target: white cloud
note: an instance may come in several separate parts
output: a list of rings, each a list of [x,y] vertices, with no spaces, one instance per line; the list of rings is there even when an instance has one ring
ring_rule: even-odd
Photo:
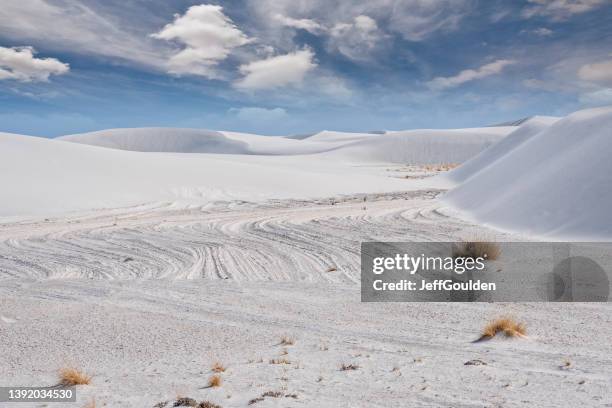
[[[330,31],[329,48],[333,49],[350,58],[357,60],[367,58],[368,54],[375,48],[377,44],[383,37],[378,28],[377,21],[366,15],[357,15],[351,23],[337,23]]]
[[[245,90],[255,90],[276,88],[291,85],[298,85],[302,83],[306,74],[318,65],[314,61],[314,53],[309,48],[298,51],[248,63],[240,66],[240,72],[245,76],[234,84],[237,88]]]
[[[14,47],[12,48],[0,47],[0,80],[11,79],[24,82],[47,81],[51,75],[61,75],[69,72],[69,65],[54,58],[37,58],[34,56],[36,52],[32,47]]]
[[[247,44],[252,41],[240,30],[234,24],[224,13],[221,6],[211,5],[200,5],[191,7],[182,15],[175,15],[175,21],[168,24],[159,32],[152,35],[152,37],[169,41],[174,40],[183,43],[186,47],[171,57],[168,63],[169,72],[175,74],[191,74],[209,77],[216,77],[214,67],[221,61],[227,58],[234,48]]]
[[[102,2],[89,5],[71,0],[24,0],[22,1],[3,1],[0,10],[0,36],[15,42],[25,42],[52,50],[64,50],[91,55],[99,55],[133,63],[137,65],[161,68],[165,62],[165,49],[153,45],[154,40],[147,38],[148,31],[143,31],[146,11],[140,10],[138,16],[118,14],[109,15],[101,5]]]
[[[244,107],[240,108],[231,108],[228,112],[233,115],[234,115],[240,120],[247,122],[262,122],[275,121],[284,119],[288,116],[286,110],[282,108],[274,108],[270,109],[261,107]]]
[[[313,22],[328,29],[322,33],[330,33],[335,26],[352,23],[357,16],[367,16],[376,22],[379,30],[387,33],[394,32],[411,41],[421,41],[439,32],[449,32],[460,28],[460,21],[474,9],[474,2],[470,0],[355,0],[348,1],[324,0],[297,1],[293,0],[247,0],[248,7],[256,22],[257,36],[282,49],[290,49],[295,46],[294,35],[281,30],[288,26],[294,26],[298,24],[279,24],[278,15],[300,22]],[[368,28],[358,23],[361,29]]]
[[[553,33],[553,31],[549,29],[544,27],[539,27],[541,28],[534,29],[532,32],[537,35],[545,37],[547,36],[551,36]]]
[[[469,69],[461,71],[459,74],[449,77],[437,77],[427,83],[428,87],[433,90],[442,90],[455,87],[467,82],[483,78],[500,73],[505,67],[515,63],[515,61],[501,59],[484,65],[477,69]]]
[[[566,20],[573,15],[588,12],[606,3],[606,0],[528,0],[531,5],[524,8],[521,15],[525,18],[540,17],[546,17],[556,21]]]
[[[284,26],[293,28],[300,29],[310,32],[312,34],[319,34],[327,29],[316,21],[311,19],[296,19],[282,15],[283,14],[276,14],[274,18],[278,21]]]
[[[605,84],[612,84],[612,60],[605,61],[596,63],[583,65],[578,71],[578,77],[585,81],[598,83]]]
[[[452,1],[436,0],[406,0],[388,1],[380,0],[378,1],[388,8],[389,13],[390,29],[399,33],[406,39],[415,42],[422,41],[427,38],[438,32],[447,32],[457,30],[460,26],[459,24],[464,17],[472,11],[472,7],[474,3],[467,0],[456,0]]]

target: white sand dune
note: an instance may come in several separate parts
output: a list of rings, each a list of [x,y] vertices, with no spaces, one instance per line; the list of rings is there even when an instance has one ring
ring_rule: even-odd
[[[302,140],[238,133],[188,129],[144,128],[140,129],[116,129],[64,137],[53,140],[0,133],[0,181],[4,187],[0,192],[0,215],[30,215],[165,202],[198,205],[220,200],[259,200],[285,198],[329,197],[334,195],[410,190],[423,187],[418,183],[409,185],[380,166],[390,163],[409,163],[454,162],[464,160],[484,149],[494,140],[498,140],[512,128],[493,128],[413,132],[382,135],[323,132]]]
[[[0,134],[0,186],[0,216],[39,215],[90,209],[131,206],[149,203],[176,203],[182,205],[202,205],[212,202],[237,200],[258,201],[270,199],[328,197],[346,194],[398,191],[420,188],[419,182],[409,183],[391,175],[383,168],[360,165],[356,162],[347,163],[310,155],[298,156],[276,156],[156,153],[123,151],[41,138],[4,134]]]
[[[363,134],[354,138],[349,135],[342,135],[348,139],[353,140],[353,142],[333,152],[334,157],[348,157],[383,162],[417,164],[461,163],[473,157],[493,144],[501,140],[515,128],[511,127],[489,127],[487,128],[453,129],[447,130],[423,130],[388,132],[383,135],[369,134]],[[322,139],[318,134],[309,139],[315,138]]]
[[[68,135],[57,138],[64,141],[123,150],[146,152],[168,152],[246,154],[250,152],[246,143],[228,138],[220,132],[196,129],[164,128],[123,128],[119,129],[111,129],[81,134]]]
[[[549,126],[538,124],[533,128],[522,128],[505,140],[465,165],[466,169],[457,171],[453,178],[467,180],[445,196],[445,201],[460,209],[472,220],[508,230],[531,235],[577,239],[612,239],[612,161],[609,156],[612,149],[612,106],[579,111],[553,123]]]
[[[387,132],[383,134],[325,131],[300,139],[266,136],[244,133],[223,131],[219,132],[195,129],[157,128],[112,129],[101,131],[61,137],[58,140],[131,151],[151,152],[205,153],[272,155],[303,155],[329,152],[331,157],[351,160],[417,164],[462,162],[477,154],[512,131],[515,127],[488,127],[479,128],[448,130],[421,130],[394,132]]]
[[[561,118],[556,117],[542,116],[535,116],[519,123],[521,124],[501,140],[474,157],[470,159],[448,174],[449,179],[458,182],[463,182],[474,174],[480,171],[485,171],[486,167],[508,153],[528,139],[550,126]]]
[[[523,238],[442,214],[437,196],[447,181],[438,178],[414,179],[404,164],[465,161],[515,128],[491,128],[479,130],[419,131],[385,135],[322,133],[303,140],[259,136],[231,132],[191,133],[185,138],[170,131],[110,136],[111,147],[103,135],[79,137],[81,144],[0,133],[0,342],[3,348],[0,375],[8,386],[55,385],[59,368],[72,365],[94,375],[91,385],[78,388],[78,407],[94,398],[99,406],[150,407],[167,400],[170,407],[177,395],[211,401],[226,408],[243,407],[266,392],[275,392],[252,406],[387,407],[568,406],[594,406],[610,401],[609,373],[612,369],[609,343],[612,326],[606,323],[610,304],[459,304],[429,303],[363,304],[359,298],[360,241],[451,241],[483,236],[507,242]],[[501,207],[506,189],[516,197],[514,204],[533,211],[577,208],[585,226],[596,219],[582,213],[594,211],[604,225],[612,225],[604,210],[610,202],[609,133],[612,110],[581,111],[530,137],[513,135],[510,152],[474,165],[474,174],[454,193],[462,205],[462,189],[481,196],[467,208],[477,208],[486,199]],[[528,338],[472,343],[489,318],[511,314],[527,324]],[[227,366],[220,388],[207,388],[211,365],[218,361]],[[278,345],[282,334],[297,339],[293,346]],[[341,371],[341,364],[356,364],[357,370]],[[582,192],[584,182],[589,201],[576,199]],[[474,188],[483,177],[485,191]],[[465,365],[476,358],[482,365]]]
[[[381,407],[482,407],[494,403],[515,408],[528,402],[533,407],[588,406],[610,399],[609,379],[612,363],[609,344],[602,340],[612,335],[612,325],[602,324],[610,314],[610,304],[361,303],[359,288],[359,242],[369,240],[451,240],[483,233],[505,241],[514,239],[438,213],[432,192],[382,196],[363,203],[360,196],[336,203],[290,201],[256,205],[234,203],[205,209],[178,210],[159,208],[146,210],[100,211],[84,217],[62,217],[4,224],[0,230],[0,294],[2,313],[11,322],[0,321],[0,336],[4,353],[0,373],[6,385],[35,386],[56,384],[58,368],[70,365],[94,375],[91,385],[78,388],[78,407],[95,398],[98,404],[120,408],[147,407],[182,396],[211,401],[225,408],[241,408],[266,392],[282,391],[282,397],[268,397],[252,406]],[[528,338],[473,343],[488,320],[509,313],[527,325]],[[215,361],[227,366],[220,388],[206,388]],[[293,346],[279,345],[281,335],[296,339]],[[356,364],[357,370],[341,371],[341,364]],[[482,365],[465,365],[479,359]]]

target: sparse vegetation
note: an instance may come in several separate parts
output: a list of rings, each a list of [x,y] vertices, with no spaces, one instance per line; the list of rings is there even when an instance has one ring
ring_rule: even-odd
[[[439,163],[435,164],[428,164],[423,166],[424,171],[433,171],[435,172],[448,171],[455,168],[459,166],[459,164],[457,163]]]
[[[453,257],[457,258],[461,257],[466,258],[476,258],[481,257],[487,260],[495,260],[499,258],[501,251],[500,245],[494,242],[478,241],[473,241],[471,242],[465,242],[457,244],[453,248]]]
[[[337,271],[337,268],[334,266],[329,267],[326,271],[327,273],[328,271],[328,273]]]
[[[216,373],[226,372],[224,371],[226,371],[226,367],[225,367],[219,362],[215,362],[212,367],[211,370]]]
[[[270,397],[277,398],[282,396],[283,394],[282,392],[278,391],[267,391],[262,394],[262,397]]]
[[[280,345],[286,346],[295,344],[295,339],[291,337],[286,336],[282,336],[280,341]]]
[[[271,364],[286,364],[288,365],[292,363],[287,359],[285,358],[280,358],[278,359],[272,359],[268,362]]]
[[[219,405],[215,404],[208,401],[201,401],[197,406],[197,408],[223,408]]]
[[[216,375],[211,376],[208,383],[208,387],[214,388],[217,387],[221,386],[222,382],[222,380],[221,376],[214,374]]]
[[[499,333],[503,333],[507,337],[524,337],[526,334],[526,328],[525,324],[517,322],[513,319],[508,317],[496,319],[487,324],[483,330],[481,337],[477,341],[489,340],[494,337]]]
[[[172,406],[175,407],[184,407],[207,408],[222,408],[221,406],[213,403],[209,401],[202,401],[198,403],[195,399],[187,397],[177,397]],[[169,401],[164,401],[155,405],[154,408],[163,408],[168,407]]]
[[[283,392],[279,391],[266,391],[258,397],[251,399],[248,403],[248,405],[252,405],[259,402],[264,401],[265,397],[276,398],[281,398],[281,397],[297,399],[298,395],[294,393],[290,394],[284,394]]]
[[[177,398],[173,405],[173,407],[184,407],[182,406],[194,407],[198,405],[197,401],[195,399],[186,397],[180,397],[178,398]]]
[[[59,374],[59,381],[58,385],[64,386],[66,387],[78,385],[90,385],[92,377],[77,369],[70,367],[60,369]]]
[[[356,370],[360,368],[360,366],[356,364],[344,364],[344,362],[341,366],[340,370],[343,371],[345,371]]]
[[[475,360],[470,360],[464,363],[464,365],[470,366],[474,366],[487,365],[487,363],[483,361],[478,359],[473,359]]]

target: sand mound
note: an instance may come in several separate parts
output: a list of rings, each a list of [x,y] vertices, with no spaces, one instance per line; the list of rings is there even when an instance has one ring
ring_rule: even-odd
[[[579,111],[564,118],[528,137],[520,143],[501,142],[511,149],[506,153],[493,151],[499,158],[475,173],[462,184],[447,194],[443,200],[462,210],[472,219],[504,229],[543,236],[578,239],[612,239],[612,161],[609,156],[612,149],[612,106]]]

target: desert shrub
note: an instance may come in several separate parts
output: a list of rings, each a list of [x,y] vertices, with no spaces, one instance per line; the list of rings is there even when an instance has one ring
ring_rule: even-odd
[[[507,337],[524,337],[526,334],[526,327],[524,323],[517,322],[513,319],[508,317],[504,317],[493,320],[486,325],[483,330],[481,336],[478,341],[486,340],[490,339],[494,337],[499,333],[503,333]]]
[[[217,387],[221,386],[222,382],[222,378],[218,375],[212,375],[209,380],[208,387]]]
[[[295,339],[291,337],[286,336],[282,336],[280,341],[280,345],[286,346],[295,344]]]
[[[67,387],[69,386],[82,385],[89,385],[91,382],[91,377],[83,372],[75,368],[68,367],[60,370],[59,373],[59,385]]]

